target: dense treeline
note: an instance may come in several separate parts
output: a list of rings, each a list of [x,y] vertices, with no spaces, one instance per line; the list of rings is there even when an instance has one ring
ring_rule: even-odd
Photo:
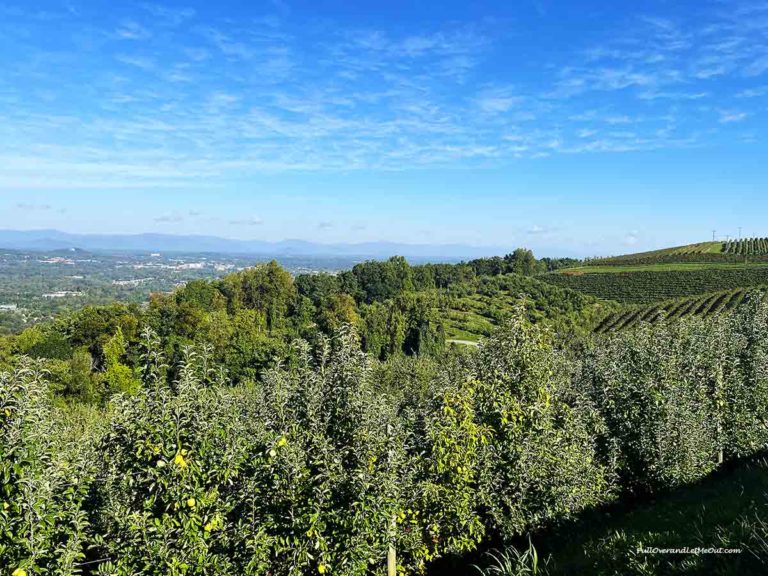
[[[449,324],[446,310],[461,306],[461,296],[487,293],[485,286],[493,283],[510,291],[500,308],[488,302],[486,314],[491,314],[491,327],[511,313],[512,305],[526,295],[532,319],[575,324],[585,308],[594,307],[594,301],[524,277],[543,266],[525,249],[506,257],[477,260],[466,263],[412,266],[399,256],[384,262],[365,262],[335,276],[327,273],[300,275],[295,278],[273,261],[214,280],[193,280],[169,294],[154,294],[147,306],[120,304],[89,306],[9,337],[0,338],[0,366],[12,367],[14,359],[22,355],[44,360],[51,382],[63,396],[91,401],[109,398],[112,393],[136,390],[140,365],[140,332],[149,327],[159,336],[163,354],[175,366],[185,345],[205,343],[210,349],[210,359],[227,372],[227,377],[238,383],[256,379],[276,363],[292,361],[291,341],[298,337],[314,343],[320,334],[330,335],[343,325],[354,325],[360,337],[362,349],[381,360],[398,355],[426,355],[440,353],[445,347]]]
[[[531,251],[521,248],[503,257],[481,258],[457,264],[428,264],[410,267],[403,257],[395,257],[383,262],[371,261],[354,266],[351,271],[343,272],[338,275],[337,289],[353,296],[358,301],[368,303],[385,300],[405,291],[413,290],[422,291],[447,288],[483,277],[490,277],[511,274],[530,276],[572,265],[578,261],[571,259],[557,259],[545,258],[538,261]]]
[[[701,478],[725,462],[757,452],[768,444],[768,305],[756,299],[730,315],[652,326],[581,343],[578,354],[557,347],[548,327],[530,322],[522,308],[477,351],[418,357],[396,356],[382,362],[363,352],[352,327],[342,324],[333,337],[293,342],[290,362],[269,368],[260,380],[235,384],[221,374],[210,343],[182,347],[176,362],[165,356],[160,337],[148,328],[138,335],[139,372],[133,389],[113,397],[107,410],[52,402],[51,392],[35,361],[26,359],[0,377],[0,473],[2,484],[0,555],[3,565],[30,574],[296,574],[382,574],[388,549],[395,548],[401,573],[417,573],[439,556],[470,551],[487,539],[512,537],[627,494],[654,493]],[[745,553],[738,569],[755,571],[764,559]],[[618,567],[608,564],[590,573],[615,574]],[[278,310],[283,300],[258,292]],[[121,349],[111,338],[109,356]]]
[[[290,341],[298,336],[312,341],[320,334],[329,334],[346,323],[358,326],[365,350],[380,358],[401,353],[414,354],[436,352],[443,348],[445,339],[443,324],[437,313],[437,301],[428,294],[414,294],[412,283],[401,283],[396,277],[385,275],[379,285],[365,275],[374,264],[361,266],[356,274],[341,278],[325,274],[299,277],[296,281],[274,261],[229,275],[219,280],[194,280],[170,294],[155,294],[147,306],[116,304],[108,306],[91,306],[0,340],[0,361],[10,365],[14,358],[23,355],[45,360],[53,382],[65,396],[78,396],[84,399],[107,398],[111,393],[135,390],[140,362],[140,334],[148,327],[159,336],[163,353],[173,365],[180,359],[184,345],[205,343],[209,347],[212,361],[227,369],[228,377],[237,382],[256,379],[268,368],[291,358]],[[386,275],[394,269],[404,270],[411,276],[411,267],[403,259],[392,259],[384,269]],[[354,293],[360,304],[344,289]]]
[[[0,335],[11,334],[88,305],[106,305],[116,302],[142,304],[152,293],[168,291],[182,283],[220,276],[223,271],[253,266],[253,261],[245,257],[218,255],[180,255],[168,256],[92,254],[80,251],[61,251],[50,253],[7,252],[0,254]],[[548,259],[536,260],[528,250],[521,249],[504,257],[479,259],[457,265],[445,264],[412,267],[397,259],[407,278],[399,286],[392,282],[397,278],[388,277],[399,265],[385,262],[367,262],[346,273],[344,282],[338,287],[333,280],[323,285],[368,302],[390,298],[406,289],[417,291],[439,289],[485,275],[517,273],[533,274],[578,264],[575,259]],[[287,257],[282,262],[291,270],[347,268],[354,261],[346,259],[320,259],[316,260]],[[296,278],[311,278],[312,274],[301,274]],[[336,278],[331,273],[325,277]]]

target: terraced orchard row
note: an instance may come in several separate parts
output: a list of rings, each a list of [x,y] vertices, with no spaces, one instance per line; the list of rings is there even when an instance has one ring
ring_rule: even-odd
[[[723,244],[723,252],[726,254],[731,254],[747,256],[760,255],[764,255],[768,254],[768,238],[749,238],[747,239],[729,241]]]
[[[605,315],[618,309],[619,305],[612,302],[604,302],[577,292],[564,289],[539,280],[515,274],[507,274],[494,277],[484,277],[457,285],[441,293],[440,302],[441,315],[444,319],[448,338],[474,341],[490,335],[503,320],[513,314],[519,304],[524,304],[529,321],[536,323],[544,322],[559,331],[590,331]]]
[[[768,267],[757,267],[738,269],[708,269],[684,271],[644,271],[613,273],[555,273],[540,277],[544,280],[552,284],[571,289],[600,298],[625,303],[651,303],[723,291],[768,284]]]
[[[713,252],[703,253],[662,253],[636,254],[592,260],[585,264],[590,267],[621,266],[655,265],[686,264],[698,263],[703,264],[730,264],[744,263],[746,258],[749,263],[760,262],[768,262],[768,254],[741,255],[736,253]]]
[[[675,320],[691,316],[708,317],[727,312],[736,308],[756,295],[766,291],[765,286],[755,289],[743,288],[670,301],[644,306],[632,306],[610,314],[596,327],[595,332],[600,333],[612,332],[631,328],[642,322],[654,324],[664,320]]]

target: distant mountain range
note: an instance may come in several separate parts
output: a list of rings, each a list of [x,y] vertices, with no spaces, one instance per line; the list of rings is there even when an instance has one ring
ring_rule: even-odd
[[[381,242],[323,244],[299,240],[285,240],[277,242],[227,239],[213,236],[195,235],[144,234],[128,235],[72,234],[56,230],[0,230],[0,248],[19,250],[46,251],[76,249],[94,251],[211,253],[274,256],[335,256],[385,258],[395,255],[419,259],[455,260],[505,254],[511,250],[498,247],[481,247],[453,244],[446,245],[412,244]]]

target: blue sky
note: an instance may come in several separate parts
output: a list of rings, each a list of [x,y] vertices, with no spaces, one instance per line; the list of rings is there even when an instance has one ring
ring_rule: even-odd
[[[768,235],[767,145],[768,89],[768,2],[475,1],[405,2],[326,1],[198,2],[0,1],[0,228],[53,227],[74,232],[139,232],[200,233],[271,240],[300,238],[322,242],[390,241],[532,247],[541,254],[574,253],[585,255],[623,252],[703,240],[717,234]]]

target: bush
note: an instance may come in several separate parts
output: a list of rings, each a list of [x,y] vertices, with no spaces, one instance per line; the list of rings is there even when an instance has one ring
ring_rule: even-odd
[[[263,460],[263,436],[239,418],[235,397],[224,389],[211,389],[202,387],[198,357],[189,349],[174,390],[162,383],[147,381],[143,389],[131,396],[119,396],[114,400],[112,421],[97,446],[99,477],[92,494],[96,557],[113,560],[98,567],[101,574],[230,574],[235,567],[230,556],[228,531],[235,529],[228,517],[235,505],[227,496],[232,490],[231,485],[255,446],[262,448],[256,462]]]
[[[29,575],[42,574],[66,575],[79,573],[78,567],[83,558],[86,521],[83,504],[90,476],[86,449],[75,450],[67,441],[67,436],[50,402],[48,387],[38,364],[24,359],[13,373],[0,373],[0,566],[23,570]]]
[[[590,391],[608,427],[608,435],[603,442],[617,448],[618,466],[626,487],[640,491],[666,489],[702,478],[726,459],[750,455],[768,446],[768,328],[768,304],[753,298],[750,304],[734,314],[705,320],[693,318],[653,327],[645,323],[637,329],[603,339],[587,354],[580,384]]]
[[[315,368],[305,346],[300,347],[298,367],[290,370],[279,368],[268,372],[262,385],[236,388],[204,387],[196,353],[188,351],[175,387],[146,385],[136,396],[118,398],[109,432],[100,442],[100,479],[95,495],[101,555],[115,560],[100,567],[104,574],[306,574],[310,573],[367,574],[371,565],[382,565],[389,545],[397,538],[392,526],[405,510],[404,445],[394,413],[370,392],[370,363],[351,333],[343,332],[334,350],[327,349]]]
[[[697,324],[688,321],[653,329],[646,325],[636,331],[608,338],[594,349],[585,362],[585,387],[590,389],[608,427],[607,442],[617,448],[618,468],[625,485],[631,489],[652,490],[667,488],[698,479],[715,468],[717,463],[718,443],[715,408],[709,395],[711,374],[700,355],[707,350],[707,344],[697,337]]]
[[[768,446],[768,303],[753,295],[743,307],[728,319],[725,330],[721,329],[714,339],[721,344],[722,382],[718,390],[717,402],[721,412],[722,442],[727,457],[746,457]]]
[[[547,330],[539,325],[532,325],[520,311],[482,347],[476,363],[480,420],[490,431],[490,440],[480,460],[480,483],[481,499],[489,515],[492,528],[508,538],[551,520],[568,516],[609,499],[611,494],[610,469],[599,458],[595,440],[597,435],[594,409],[584,400],[578,401],[570,397],[569,372],[560,354],[553,350]]]
[[[390,551],[396,552],[400,574],[422,573],[438,557],[472,551],[486,538],[508,540],[611,500],[618,490],[657,491],[697,480],[726,460],[754,453],[768,444],[768,306],[755,299],[736,314],[638,329],[592,341],[577,351],[557,349],[554,336],[519,308],[478,350],[451,351],[431,358],[396,356],[384,363],[361,351],[361,343],[350,325],[343,325],[332,339],[318,334],[314,348],[300,340],[280,354],[288,363],[270,366],[259,358],[242,361],[244,371],[259,365],[260,381],[230,382],[212,344],[176,348],[179,362],[168,368],[160,339],[148,329],[141,335],[143,368],[129,369],[133,386],[120,386],[108,406],[83,408],[72,399],[92,393],[86,374],[91,354],[81,346],[67,368],[72,374],[70,395],[53,405],[39,363],[22,358],[15,372],[0,375],[0,566],[24,569],[29,574],[74,574],[85,569],[99,575],[270,575],[277,576],[382,574]],[[531,573],[533,557],[530,553],[498,555],[496,573]],[[105,346],[105,374],[120,364],[125,348],[119,328]]]

